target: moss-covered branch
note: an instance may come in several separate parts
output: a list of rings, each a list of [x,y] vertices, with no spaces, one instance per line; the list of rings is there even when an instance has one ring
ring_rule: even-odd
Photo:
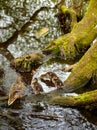
[[[15,59],[11,62],[11,66],[15,68],[17,71],[22,72],[30,72],[34,69],[35,69],[40,66],[43,62],[44,55],[40,52],[35,53],[26,55],[24,55]]]
[[[54,104],[56,104],[61,105],[67,107],[65,106],[74,107],[80,108],[83,107],[87,109],[97,108],[97,90],[94,91],[88,92],[87,92],[83,94],[79,94],[78,96],[59,96],[52,99],[51,98],[51,103]]]
[[[73,9],[69,9],[65,6],[61,6],[61,10],[64,15],[69,15],[70,16],[71,24],[71,30],[76,23],[77,23],[77,18],[76,13]]]
[[[0,46],[0,55],[1,53],[4,57],[5,56],[8,61],[11,61],[15,58],[14,57],[11,53],[7,48],[2,48],[4,47],[1,48]]]
[[[97,34],[97,27],[96,29],[97,19],[96,15],[97,13],[97,7],[96,9],[97,1],[95,0],[91,0],[89,5],[88,10],[83,19],[73,27],[72,32],[60,37],[59,38],[55,40],[50,42],[47,47],[43,50],[45,52],[54,51],[54,53],[58,53],[59,52],[62,58],[66,59],[72,61],[70,60],[80,59],[80,58],[84,53],[90,46],[90,43],[96,38]],[[21,62],[20,61],[21,60],[15,60],[15,65],[17,68],[21,66],[21,68],[25,68],[24,70],[28,69],[29,70],[28,68],[31,68],[29,67],[27,67],[28,61],[26,61],[22,63],[22,59]],[[63,11],[65,7],[63,5],[62,7]],[[37,56],[36,58],[35,62],[37,60]],[[20,62],[18,64],[17,61],[19,61]],[[23,60],[25,59],[24,57]],[[23,58],[19,58],[21,59]]]
[[[64,58],[68,60],[69,59],[74,59],[83,55],[85,51],[89,48],[92,41],[96,38],[97,34],[97,27],[96,29],[97,21],[97,7],[96,9],[97,1],[95,0],[91,0],[89,4],[88,10],[85,15],[83,19],[73,27],[72,31],[66,35],[64,35],[55,40],[51,41],[47,47],[45,48],[45,52],[48,51],[53,51],[57,53],[59,52],[62,55],[60,56],[64,56]]]
[[[60,90],[54,90],[54,91],[47,93],[40,95],[42,94],[36,95],[34,94],[30,95],[24,99],[22,100],[26,103],[35,103],[39,102],[43,101],[41,102],[46,102],[53,105],[60,105],[66,107],[71,107],[82,108],[89,109],[89,110],[97,108],[97,90],[92,91],[81,94],[80,94],[77,96],[61,96],[65,93],[64,92],[63,90],[58,91]],[[1,98],[0,99],[1,101],[5,101],[3,100],[7,101],[5,100],[9,98],[6,96]],[[17,103],[16,101],[13,105],[16,103]],[[23,103],[22,101],[21,103]]]

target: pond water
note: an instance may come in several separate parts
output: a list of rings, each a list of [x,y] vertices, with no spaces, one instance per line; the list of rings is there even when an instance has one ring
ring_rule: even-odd
[[[24,54],[28,54],[34,52],[39,51],[45,47],[50,40],[55,39],[61,35],[63,34],[59,21],[56,15],[58,13],[58,9],[54,8],[57,3],[61,1],[59,0],[56,1],[52,0],[15,0],[17,1],[9,0],[4,0],[6,1],[1,0],[0,7],[1,12],[0,13],[0,44],[4,43],[8,44],[8,48],[2,47],[0,47],[0,97],[5,96],[8,91],[11,85],[16,79],[20,73],[16,72],[10,66],[10,64],[11,60],[15,58]],[[80,110],[69,108],[65,108],[58,106],[53,106],[48,104],[44,102],[33,103],[29,102],[25,102],[25,99],[19,101],[17,100],[12,106],[8,106],[6,100],[0,101],[0,130],[56,130],[96,130],[97,128],[97,119],[96,114],[97,116],[96,110],[95,112],[91,112],[84,110]],[[31,80],[35,77],[39,79],[40,75],[45,73],[46,72],[50,71],[55,72],[62,81],[63,81],[67,78],[70,73],[65,73],[60,70],[66,66],[66,64],[62,64],[55,61],[52,62],[47,62],[38,68],[37,73],[36,73],[33,78],[29,73],[22,74],[24,77],[24,81],[26,84],[26,88],[30,88]],[[18,37],[14,35],[14,38],[11,39],[10,43],[6,42],[14,33],[16,31],[21,29],[24,24],[28,22],[35,12],[40,9],[40,11],[35,15],[38,17],[34,17],[34,20],[31,20],[29,26],[21,33],[19,33]],[[47,92],[51,91],[56,88],[52,87],[52,88],[39,80],[39,82],[43,87],[44,91]],[[39,30],[44,29],[45,27],[48,31],[44,34],[39,35]],[[28,89],[27,93],[28,97],[33,92]],[[66,3],[67,7],[69,5],[69,1],[67,1]],[[44,7],[46,8],[41,8]]]

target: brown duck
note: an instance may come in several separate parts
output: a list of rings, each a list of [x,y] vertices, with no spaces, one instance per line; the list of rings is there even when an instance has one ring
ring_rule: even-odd
[[[43,93],[43,89],[41,85],[39,83],[37,78],[34,78],[32,81],[31,85],[35,93],[35,94],[39,94]]]
[[[17,99],[19,99],[23,97],[24,87],[24,83],[22,82],[22,78],[20,77],[18,77],[15,83],[12,84],[10,88],[9,93],[8,105],[10,105]]]
[[[56,86],[58,90],[59,89],[63,87],[64,86],[62,82],[55,73],[51,72],[47,72],[47,73],[40,76],[41,80],[43,78],[49,78],[55,86],[55,88]]]

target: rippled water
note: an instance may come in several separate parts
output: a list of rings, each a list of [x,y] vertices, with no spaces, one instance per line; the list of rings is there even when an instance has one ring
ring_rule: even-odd
[[[97,120],[96,115],[97,113],[88,112],[84,110],[80,110],[69,108],[65,108],[58,106],[53,106],[48,104],[44,102],[39,102],[35,104],[30,102],[25,102],[25,99],[24,99],[20,101],[16,101],[12,106],[8,106],[6,101],[0,101],[0,113],[3,112],[3,117],[1,113],[0,120],[0,130],[54,130],[96,130],[97,128],[96,123],[97,125]],[[8,50],[1,51],[5,48],[0,48],[0,65],[2,69],[1,68],[0,74],[1,72],[0,79],[0,91],[2,97],[3,92],[8,93],[9,88],[11,84],[15,81],[19,73],[15,72],[16,71],[11,68],[10,67],[10,60],[9,56],[14,58],[22,55],[40,50],[52,39],[54,39],[58,37],[63,34],[62,30],[61,30],[59,22],[56,16],[58,10],[54,9],[47,9],[39,12],[38,16],[37,14],[37,19],[28,27],[26,32],[23,34],[19,35],[17,39],[14,42],[14,44],[9,45],[7,49]],[[15,27],[14,29],[13,28],[5,29],[1,29],[0,34],[0,42],[4,42],[5,41],[10,37],[13,32],[15,28],[20,29],[23,24],[28,21],[35,11],[41,7],[44,6],[54,7],[54,6],[58,1],[55,2],[50,0],[44,1],[46,0],[26,0],[24,4],[20,0],[16,5],[16,1],[11,1],[7,5],[13,9],[13,14],[10,10],[10,8],[0,9],[2,10],[0,14],[0,15],[5,18],[0,19],[0,26],[7,26],[9,22],[10,23],[13,22]],[[24,74],[24,79],[26,79],[27,80],[26,87],[29,87],[32,79],[36,77],[39,79],[40,75],[45,73],[46,72],[51,71],[55,72],[62,81],[66,79],[69,74],[70,73],[65,73],[60,70],[65,67],[65,64],[58,63],[54,61],[53,63],[45,63],[41,66],[38,69],[36,74],[35,74],[33,78],[32,76],[28,74]],[[37,39],[36,40],[33,36],[39,29],[43,28],[44,27],[50,28],[48,34]],[[48,92],[56,88],[48,86],[39,80],[40,84],[42,85],[45,92]],[[33,92],[29,91],[27,93],[28,95],[32,93]],[[14,19],[18,16],[18,20]],[[21,8],[19,8],[20,6],[20,2],[21,4]],[[10,36],[8,33],[11,32]],[[22,19],[24,21],[21,21],[21,17]],[[15,18],[12,17],[15,16]]]

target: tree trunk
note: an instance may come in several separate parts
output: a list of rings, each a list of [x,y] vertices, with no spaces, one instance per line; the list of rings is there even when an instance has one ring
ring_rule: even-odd
[[[84,55],[78,63],[76,64],[75,65],[72,70],[71,74],[69,76],[65,82],[64,80],[64,87],[66,92],[70,92],[75,90],[86,85],[90,79],[96,76],[97,72],[97,41],[96,43],[92,45],[89,49]]]

